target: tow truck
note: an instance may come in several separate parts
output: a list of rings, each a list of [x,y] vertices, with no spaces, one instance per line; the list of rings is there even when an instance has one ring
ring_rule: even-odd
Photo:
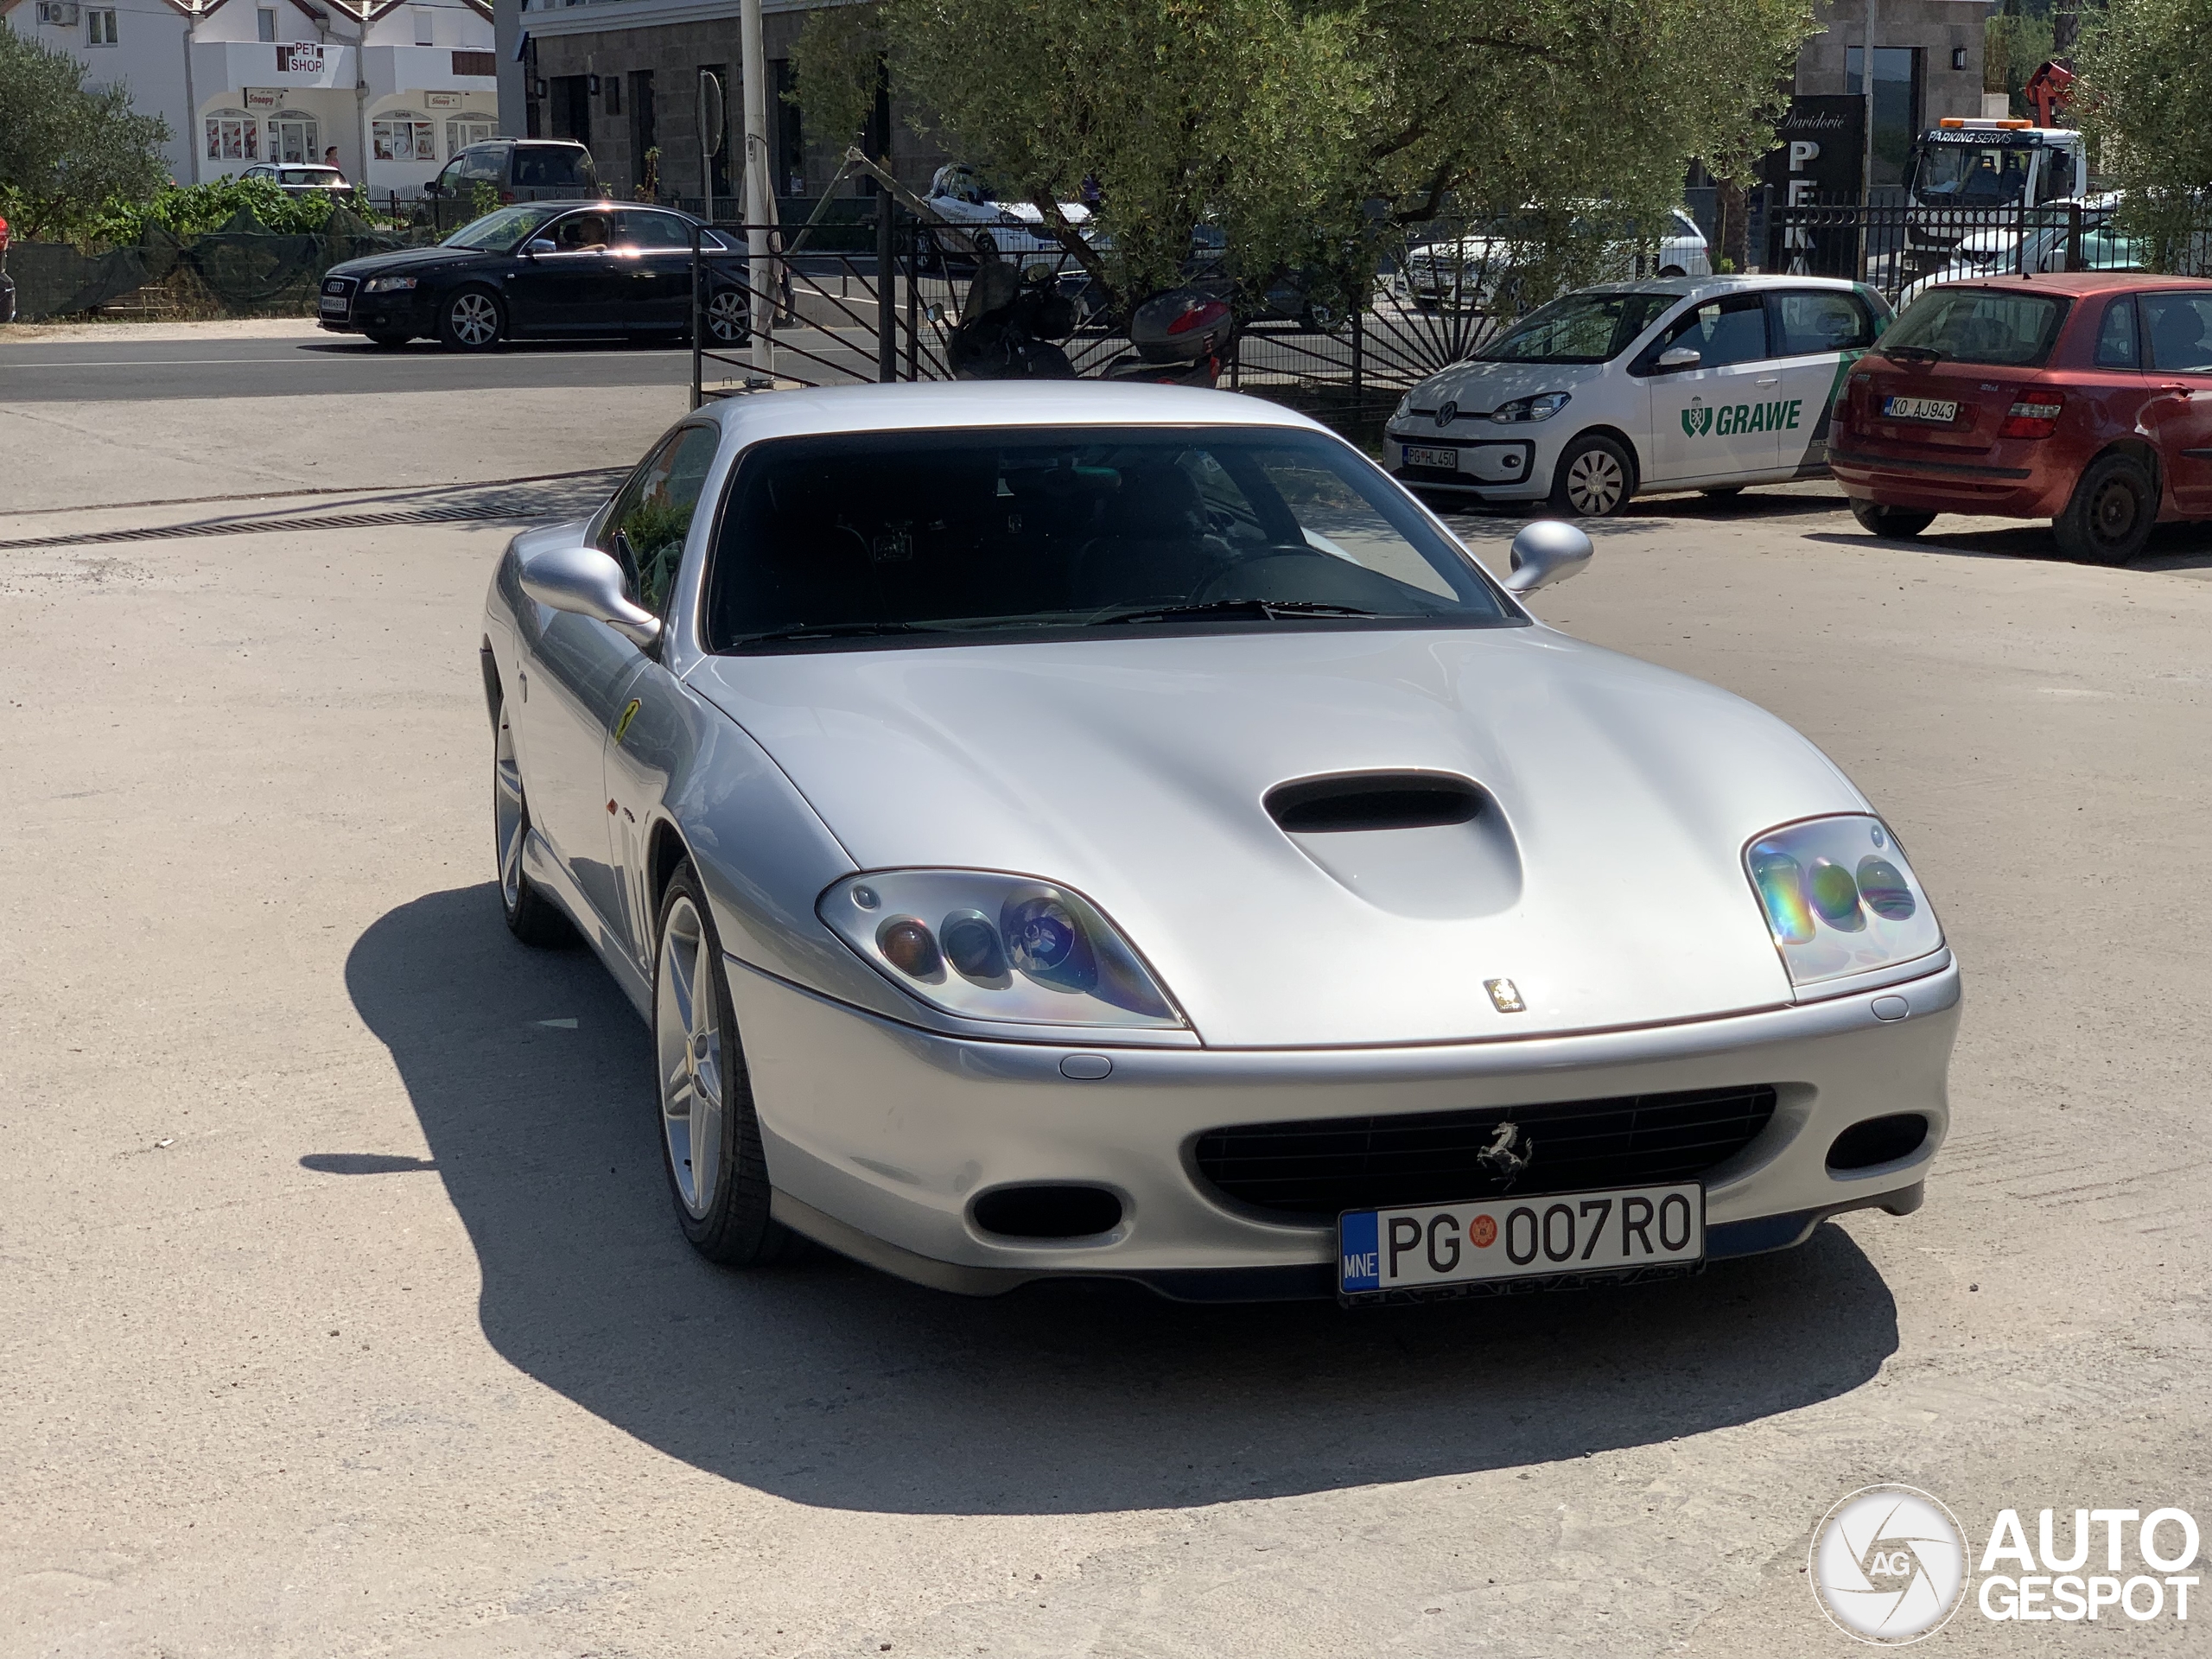
[[[2068,67],[2049,61],[2041,65],[2022,90],[2037,113],[2036,119],[1945,118],[1915,143],[1910,178],[1906,251],[1910,276],[1917,277],[1948,264],[1961,239],[1993,232],[2023,232],[2032,226],[2065,216],[2069,207],[2089,206],[2087,145],[2081,131],[2059,124],[2075,77]]]

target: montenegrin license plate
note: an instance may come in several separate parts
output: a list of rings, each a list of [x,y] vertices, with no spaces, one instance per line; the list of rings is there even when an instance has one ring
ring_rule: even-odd
[[[320,310],[327,314],[343,314],[347,308],[347,300],[346,296],[327,295],[321,297]]]
[[[1407,445],[1404,449],[1404,465],[1458,470],[1459,453],[1455,448],[1437,448]]]
[[[1344,1212],[1338,1219],[1339,1294],[1351,1300],[1450,1293],[1450,1287],[1513,1281],[1694,1267],[1704,1256],[1704,1194],[1700,1185],[1680,1184]]]
[[[1958,406],[1955,401],[1891,396],[1884,400],[1882,413],[1887,418],[1946,423],[1955,420]]]

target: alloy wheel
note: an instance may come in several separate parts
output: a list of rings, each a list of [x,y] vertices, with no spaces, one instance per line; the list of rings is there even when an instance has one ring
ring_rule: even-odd
[[[694,1217],[705,1217],[717,1194],[725,1095],[721,1033],[710,937],[691,898],[679,895],[671,907],[662,935],[658,968],[654,1027],[663,1120],[671,1169],[682,1203]]]
[[[488,296],[470,291],[454,298],[448,311],[453,335],[466,346],[473,348],[487,346],[496,340],[499,329],[497,306]]]
[[[727,343],[742,340],[749,331],[745,296],[733,290],[725,290],[712,296],[707,308],[709,331],[716,340]]]
[[[503,903],[511,916],[516,912],[521,899],[523,845],[526,823],[522,784],[510,724],[503,709],[496,739],[493,796],[498,871]]]
[[[1578,514],[1599,518],[1610,514],[1619,503],[1626,484],[1625,475],[1617,458],[1604,449],[1591,449],[1575,457],[1569,467],[1567,485],[1567,501]]]

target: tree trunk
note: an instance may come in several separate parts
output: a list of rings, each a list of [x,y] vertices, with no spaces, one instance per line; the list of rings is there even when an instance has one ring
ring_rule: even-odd
[[[1717,181],[1716,203],[1722,268],[1741,275],[1749,266],[1747,194],[1742,183],[1723,179]]]
[[[2071,60],[2079,35],[2081,0],[2054,0],[2052,15],[2053,27],[2053,60]]]

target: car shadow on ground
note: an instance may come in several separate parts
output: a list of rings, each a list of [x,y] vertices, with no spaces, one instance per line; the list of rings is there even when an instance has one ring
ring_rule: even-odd
[[[1205,1504],[1551,1461],[1745,1423],[1847,1393],[1869,1380],[1897,1344],[1896,1309],[1885,1283],[1846,1232],[1826,1225],[1802,1250],[1717,1267],[1700,1278],[1633,1288],[1347,1313],[1330,1302],[1189,1307],[1108,1284],[1038,1287],[976,1301],[914,1287],[818,1251],[791,1267],[751,1273],[715,1270],[689,1251],[669,1214],[645,1028],[588,951],[531,952],[508,938],[489,884],[429,894],[385,914],[356,941],[345,971],[356,1009],[391,1052],[480,1266],[482,1330],[510,1363],[614,1427],[695,1467],[808,1504],[869,1510],[969,1514],[1070,1513]],[[432,1165],[318,1148],[300,1161],[334,1179],[427,1179]]]
[[[2058,549],[2047,522],[2026,521],[2000,529],[1945,531],[1942,520],[1916,537],[1875,537],[1862,532],[1806,532],[1805,540],[1839,545],[1919,550],[1936,555],[1975,558],[2004,558],[2055,563],[2069,563]],[[2200,523],[2177,523],[2157,527],[2142,553],[2124,568],[2141,571],[2173,571],[2212,568],[2212,527]]]
[[[520,356],[568,353],[605,353],[689,351],[689,341],[664,337],[617,335],[610,337],[566,337],[503,341],[496,349],[498,354]],[[378,357],[430,355],[458,360],[470,354],[449,352],[436,339],[416,338],[402,346],[378,346],[362,336],[333,334],[327,337],[298,340],[297,350],[317,353]]]

